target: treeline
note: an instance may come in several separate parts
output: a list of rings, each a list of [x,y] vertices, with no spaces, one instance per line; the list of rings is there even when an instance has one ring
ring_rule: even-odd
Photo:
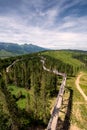
[[[37,56],[39,54],[37,53],[33,54],[22,55],[13,57],[11,57],[3,59],[0,58],[0,71],[1,73],[3,69],[7,69],[5,68],[7,67],[15,61],[15,60],[20,59],[29,59],[34,56]]]
[[[62,61],[58,59],[53,58],[47,55],[45,55],[46,61],[46,66],[51,69],[56,69],[60,72],[65,73],[69,76],[75,76],[78,71],[85,66],[81,65],[83,66],[76,66],[66,63],[65,63]],[[44,56],[44,55],[43,54],[43,56]]]
[[[87,53],[82,53],[84,54],[79,54],[72,56],[77,59],[78,59],[84,63],[87,68]]]
[[[16,59],[14,58],[7,58],[5,59],[0,59],[0,69],[1,73],[3,69],[4,69],[11,64],[12,64],[12,62]]]

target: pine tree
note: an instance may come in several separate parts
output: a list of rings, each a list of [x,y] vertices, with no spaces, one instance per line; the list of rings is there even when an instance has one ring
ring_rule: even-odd
[[[42,119],[45,124],[47,123],[50,115],[49,108],[49,93],[47,92],[46,85],[47,80],[46,79],[46,74],[43,74],[42,80],[41,85],[42,83],[40,93],[40,109],[41,107],[40,111],[39,115],[40,113],[40,119]]]
[[[7,82],[2,79],[0,83],[1,89],[5,96],[6,101],[7,105],[10,115],[12,122],[12,130],[18,130],[19,129],[19,125],[20,123],[18,119],[18,110],[15,102],[13,98],[7,88],[5,82]]]
[[[9,120],[10,117],[3,111],[3,107],[0,103],[0,130],[9,130],[10,128],[11,122]]]

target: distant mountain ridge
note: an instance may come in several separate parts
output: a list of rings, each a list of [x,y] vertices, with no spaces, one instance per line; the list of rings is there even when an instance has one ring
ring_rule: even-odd
[[[8,52],[10,52],[16,54],[26,54],[36,52],[47,50],[48,49],[44,48],[31,44],[25,44],[21,45],[14,43],[10,43],[0,42],[0,51],[3,51],[1,50]]]

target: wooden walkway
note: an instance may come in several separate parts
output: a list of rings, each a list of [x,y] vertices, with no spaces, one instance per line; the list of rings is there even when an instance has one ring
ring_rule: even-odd
[[[53,71],[45,67],[45,59],[42,57],[41,56],[42,60],[41,61],[43,65],[43,69],[46,71],[54,73],[54,74],[62,76],[63,78],[60,88],[56,101],[56,104],[54,106],[53,113],[52,111],[51,118],[50,119],[46,130],[56,130],[57,126],[58,118],[59,118],[59,114],[62,103],[64,91],[65,86],[66,82],[66,74],[64,73],[60,73],[56,70],[53,70]]]
[[[46,71],[54,73],[54,74],[62,76],[63,78],[60,88],[56,101],[56,104],[54,106],[53,113],[52,111],[51,118],[50,119],[46,130],[56,130],[57,126],[58,119],[61,105],[62,103],[64,91],[65,86],[66,82],[66,74],[65,73],[61,73],[56,70],[51,70],[45,67],[45,58],[43,57],[41,57],[41,61],[43,65],[43,69]],[[10,68],[17,62],[20,61],[19,59],[15,61],[10,65],[6,68],[6,72],[8,73]]]
[[[6,68],[6,72],[8,73],[10,69],[16,62],[21,61],[18,59],[16,60],[10,65]]]

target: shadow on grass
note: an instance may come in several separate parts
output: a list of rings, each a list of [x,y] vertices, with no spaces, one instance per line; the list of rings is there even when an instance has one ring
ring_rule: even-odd
[[[69,97],[67,101],[68,101],[68,102],[67,106],[65,103],[64,106],[68,108],[67,109],[66,113],[63,112],[65,115],[64,121],[62,121],[60,117],[58,120],[58,125],[57,130],[69,130],[70,128],[70,121],[72,109],[73,95],[73,90],[69,88],[68,89],[69,93]],[[64,100],[63,103],[65,102]],[[62,111],[61,110],[61,112],[62,112]]]

